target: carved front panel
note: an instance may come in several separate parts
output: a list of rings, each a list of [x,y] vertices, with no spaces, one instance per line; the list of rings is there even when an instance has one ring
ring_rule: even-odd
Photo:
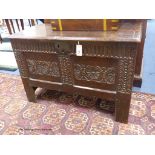
[[[60,77],[60,73],[59,69],[58,64],[57,62],[44,61],[38,60],[29,59],[25,60],[27,61],[29,71],[31,74],[42,75],[54,76],[55,77]]]
[[[109,90],[116,90],[117,76],[117,66],[118,62],[116,59],[106,58],[87,57],[80,57],[72,56],[72,64],[74,80],[74,85],[80,86],[89,87],[100,89]]]
[[[116,76],[115,71],[116,73],[115,68],[116,67],[108,67],[96,66],[80,64],[74,64],[74,74],[76,79],[79,80],[94,81],[94,82],[110,84],[115,84],[115,78]]]
[[[31,52],[27,52],[29,53],[24,53],[24,62],[26,65],[25,69],[26,69],[27,72],[29,77],[32,78],[40,80],[50,81],[55,82],[61,82],[61,74],[60,65],[59,63],[57,54],[51,54],[39,53],[35,54]]]

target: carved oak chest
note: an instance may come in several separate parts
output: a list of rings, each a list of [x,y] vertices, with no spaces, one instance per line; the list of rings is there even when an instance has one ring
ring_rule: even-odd
[[[28,100],[34,102],[35,100],[35,89],[38,87],[64,91],[72,93],[77,92],[80,94],[88,96],[94,96],[115,101],[115,120],[121,122],[127,122],[130,104],[133,79],[137,46],[141,40],[141,24],[139,23],[132,24],[124,23],[118,31],[112,32],[113,31],[103,32],[67,31],[63,32],[55,31],[51,31],[51,26],[47,24],[39,25],[26,30],[17,34],[11,35],[11,41],[22,79]],[[82,56],[76,56],[76,45],[78,44],[82,45]]]

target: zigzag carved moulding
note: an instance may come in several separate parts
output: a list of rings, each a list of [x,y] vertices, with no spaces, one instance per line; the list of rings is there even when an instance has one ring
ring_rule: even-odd
[[[24,52],[33,52],[50,53],[67,54],[72,55],[76,55],[76,46],[77,42],[66,43],[59,41],[47,41],[25,40],[13,40],[12,42],[14,51],[19,52],[17,51]],[[136,47],[137,45],[133,43],[134,44],[129,43],[131,44],[123,43],[125,44],[119,43],[102,43],[95,44],[87,42],[81,42],[83,50],[83,56],[92,56],[101,57],[118,58],[125,58],[132,59],[134,55],[136,52]]]

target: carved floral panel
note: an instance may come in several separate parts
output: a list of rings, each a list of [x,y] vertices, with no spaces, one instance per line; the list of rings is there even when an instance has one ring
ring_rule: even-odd
[[[60,77],[60,73],[59,69],[58,64],[57,62],[43,61],[39,60],[35,60],[27,59],[28,68],[30,73],[32,74],[41,75],[47,75],[55,77]]]
[[[111,84],[115,84],[115,77],[116,79],[115,69],[114,67],[110,67],[94,66],[82,64],[75,64],[74,67],[74,74],[76,79],[79,80],[92,81],[102,83]]]

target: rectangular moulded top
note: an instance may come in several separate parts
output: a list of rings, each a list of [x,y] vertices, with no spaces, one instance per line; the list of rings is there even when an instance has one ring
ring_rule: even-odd
[[[140,22],[131,23],[127,22],[128,23],[122,23],[117,31],[52,31],[51,25],[49,24],[44,24],[38,25],[28,28],[27,29],[11,35],[8,37],[11,39],[29,39],[54,40],[59,40],[78,41],[92,41],[111,42],[134,42],[136,43],[141,42],[142,34],[142,23]]]

